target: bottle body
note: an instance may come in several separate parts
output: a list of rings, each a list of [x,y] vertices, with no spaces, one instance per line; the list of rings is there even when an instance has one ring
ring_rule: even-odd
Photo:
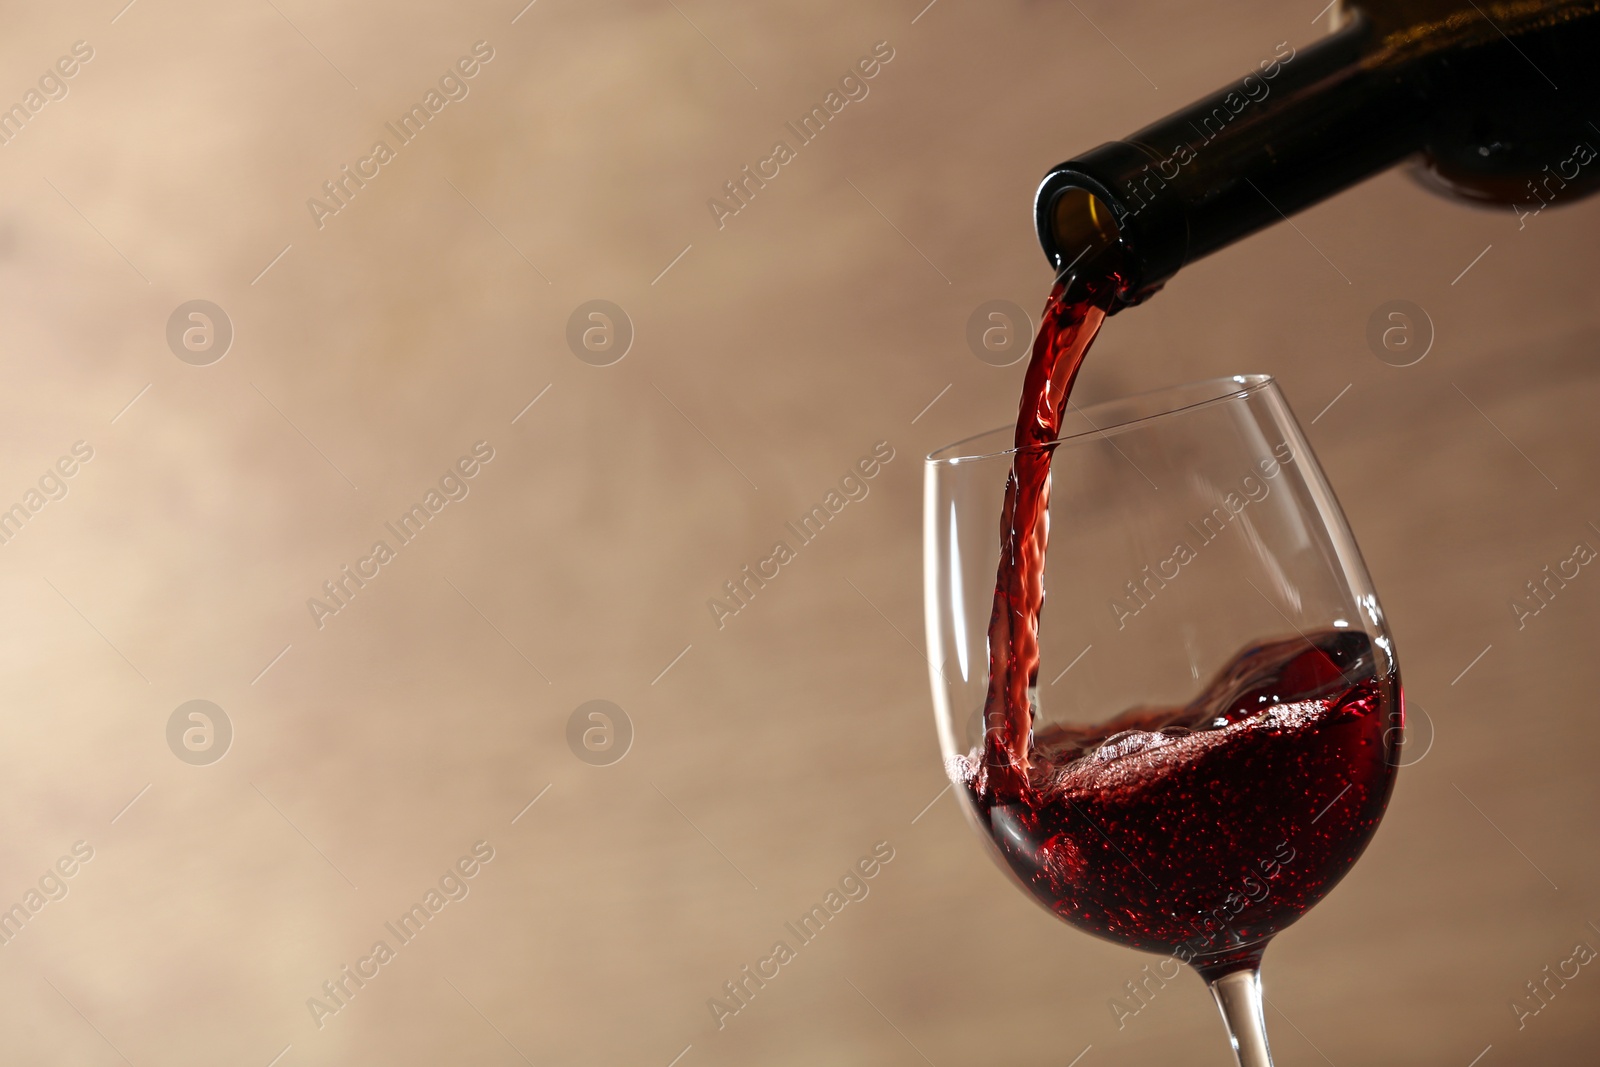
[[[1589,146],[1600,146],[1600,132],[1587,119],[1600,110],[1600,0],[1532,0],[1480,8],[1470,0],[1410,0],[1349,9],[1336,33],[1298,51],[1285,42],[1240,80],[1120,141],[1111,142],[1052,169],[1039,189],[1035,208],[1041,242],[1058,272],[1093,247],[1116,241],[1129,268],[1120,303],[1139,303],[1188,263],[1284,218],[1408,157],[1416,157],[1427,184],[1471,200],[1501,204],[1574,199],[1600,187],[1600,163]]]

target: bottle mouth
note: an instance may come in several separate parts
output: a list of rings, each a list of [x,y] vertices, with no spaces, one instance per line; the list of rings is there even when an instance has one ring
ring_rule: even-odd
[[[1113,271],[1122,278],[1107,314],[1111,314],[1142,299],[1137,261],[1130,254],[1131,243],[1108,198],[1097,193],[1086,185],[1064,184],[1039,205],[1040,238],[1060,282],[1075,271],[1081,274],[1095,274]]]
[[[1144,174],[1153,160],[1148,151],[1133,143],[1111,142],[1052,169],[1040,185],[1035,197],[1035,222],[1040,243],[1058,277],[1078,262],[1090,263],[1104,253],[1106,262],[1116,262],[1122,283],[1111,311],[1142,302],[1164,284],[1186,260],[1189,223],[1180,197],[1172,194],[1130,201],[1123,191],[1137,187],[1126,176]]]
[[[1058,279],[1075,269],[1094,271],[1097,261],[1116,264],[1124,279],[1109,313],[1142,300],[1142,270],[1133,252],[1133,235],[1121,221],[1112,194],[1087,175],[1058,168],[1047,176],[1037,195],[1035,211],[1039,239]]]

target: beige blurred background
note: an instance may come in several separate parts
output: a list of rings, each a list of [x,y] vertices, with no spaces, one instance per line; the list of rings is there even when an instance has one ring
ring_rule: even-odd
[[[1224,1035],[1198,979],[1183,975],[1119,1030],[1108,1004],[1148,959],[1061,926],[1013,888],[983,855],[943,785],[921,652],[920,456],[1011,417],[1022,369],[986,366],[966,347],[966,319],[985,300],[1040,305],[1049,276],[1031,232],[1031,192],[1048,165],[1163,114],[1320,30],[1316,1],[733,4],[700,0],[431,4],[79,0],[6,9],[0,101],[20,100],[80,40],[94,55],[0,152],[0,508],[20,501],[79,440],[94,454],[1,550],[0,907],[64,884],[0,949],[6,1064],[590,1064],[1228,1064]],[[1350,878],[1267,955],[1268,1010],[1280,1064],[1594,1063],[1600,974],[1588,966],[1519,1030],[1511,1000],[1600,935],[1595,706],[1600,575],[1588,568],[1520,632],[1509,601],[1581,541],[1600,548],[1600,313],[1595,274],[1600,201],[1518,220],[1437,200],[1397,172],[1187,270],[1148,306],[1114,319],[1082,376],[1085,399],[1241,370],[1279,375],[1348,511],[1394,626],[1410,696],[1437,733],[1428,755],[1402,774],[1387,823]],[[895,451],[870,490],[719,631],[706,604],[878,440]],[[705,204],[882,40],[894,56],[829,128],[720,231]],[[320,630],[305,605],[480,440],[494,450],[469,487]],[[706,1004],[881,841],[895,857],[822,934],[719,1031]],[[494,58],[320,230],[307,205],[480,40]],[[307,1007],[480,840],[494,859],[334,1015]],[[1374,308],[1402,297],[1425,307],[1438,333],[1426,360],[1402,370],[1375,359],[1364,338]],[[567,348],[568,316],[592,298],[625,308],[636,336],[624,360],[597,368]],[[220,305],[236,335],[221,361],[191,366],[168,349],[167,318],[195,298]],[[621,761],[593,767],[568,748],[568,718],[593,698],[621,706],[635,734]],[[234,734],[224,759],[192,766],[168,748],[168,718],[195,698],[222,707]],[[60,883],[44,877],[80,841],[94,855]]]

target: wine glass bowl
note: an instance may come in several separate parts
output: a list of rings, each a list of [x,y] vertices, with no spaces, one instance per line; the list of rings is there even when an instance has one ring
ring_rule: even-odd
[[[1241,972],[1250,984],[1265,944],[1330,891],[1369,843],[1392,791],[1402,734],[1403,700],[1394,650],[1366,569],[1333,493],[1274,381],[1264,376],[1239,376],[1184,385],[1068,412],[1052,451],[1039,668],[1028,684],[1033,716],[1022,769],[988,740],[998,726],[984,718],[1002,508],[1015,451],[1008,429],[981,435],[932,453],[926,463],[924,531],[926,619],[931,681],[942,754],[965,811],[1002,867],[1041,904],[1072,925],[1133,948],[1175,955],[1213,982]]]

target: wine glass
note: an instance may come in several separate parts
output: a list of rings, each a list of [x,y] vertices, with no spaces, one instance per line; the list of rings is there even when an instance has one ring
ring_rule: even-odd
[[[1208,984],[1222,1012],[1240,1067],[1269,1067],[1258,964],[1269,940],[1319,901],[1354,864],[1376,829],[1393,788],[1403,730],[1403,701],[1395,653],[1367,571],[1338,504],[1277,384],[1267,376],[1247,375],[1188,384],[1067,412],[1053,452],[1039,668],[1028,684],[1033,718],[1023,775],[985,773],[1004,752],[986,743],[989,623],[1001,543],[998,519],[1013,458],[1010,427],[934,451],[925,461],[925,607],[931,683],[942,755],[963,807],[1003,869],[1056,916],[1100,937],[1188,962]]]

